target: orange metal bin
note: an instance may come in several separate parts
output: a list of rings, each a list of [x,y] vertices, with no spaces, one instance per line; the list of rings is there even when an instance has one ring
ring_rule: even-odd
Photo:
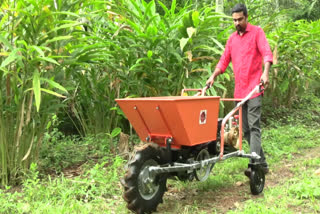
[[[172,148],[179,148],[182,146],[192,146],[215,140],[217,136],[217,128],[220,97],[208,96],[169,96],[165,97],[132,98],[120,99],[116,99],[116,101],[136,131],[142,141],[145,141],[148,136],[152,141],[162,146],[165,144],[165,138],[173,138]]]

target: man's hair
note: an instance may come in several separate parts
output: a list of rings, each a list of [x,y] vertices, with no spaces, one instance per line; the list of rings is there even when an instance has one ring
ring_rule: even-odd
[[[246,4],[237,4],[233,7],[232,12],[231,14],[239,12],[243,12],[244,16],[247,16],[248,14],[247,9],[245,5]]]

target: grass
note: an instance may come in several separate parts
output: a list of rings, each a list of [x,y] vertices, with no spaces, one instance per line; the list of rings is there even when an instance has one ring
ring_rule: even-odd
[[[275,171],[284,164],[292,165],[288,170],[291,175],[281,180],[280,184],[266,187],[261,197],[252,197],[246,179],[242,171],[247,167],[248,159],[232,158],[215,165],[208,180],[204,182],[184,182],[172,180],[168,181],[169,190],[164,199],[164,203],[159,205],[158,213],[181,213],[185,214],[198,213],[221,213],[221,207],[216,206],[217,197],[229,197],[230,191],[234,188],[240,189],[231,196],[242,201],[232,202],[233,209],[227,213],[319,213],[320,187],[320,176],[313,173],[320,167],[320,158],[310,158],[305,153],[306,149],[318,147],[320,132],[319,126],[316,122],[318,118],[316,113],[312,120],[308,117],[302,120],[291,115],[302,115],[319,109],[318,105],[309,105],[304,110],[299,109],[281,114],[283,118],[279,118],[278,122],[270,119],[263,129],[263,145],[271,170]],[[17,187],[7,187],[0,190],[0,213],[121,213],[129,213],[122,198],[122,188],[118,179],[124,175],[124,166],[126,162],[123,158],[110,154],[109,140],[101,136],[97,138],[91,137],[83,139],[63,136],[56,129],[45,137],[43,149],[40,154],[41,159],[38,164],[32,164],[30,170],[25,173],[22,185]],[[72,176],[64,169],[72,167],[77,171],[80,176]],[[248,151],[248,146],[243,147]],[[236,184],[240,182],[240,187]]]
[[[0,192],[0,213],[123,213],[125,206],[121,199],[121,189],[118,178],[124,173],[122,168],[123,160],[119,158],[116,158],[110,166],[110,161],[102,162],[97,164],[80,176],[72,178],[68,178],[62,175],[53,179],[50,175],[45,179],[39,179],[39,172],[36,164],[32,164],[30,171],[26,174],[26,178],[20,190],[16,191],[12,190],[8,187]]]
[[[320,142],[320,129],[315,127],[313,129],[302,124],[296,124],[293,126],[289,124],[264,130],[263,141],[267,158],[272,172],[275,171],[286,162],[295,164],[292,170],[293,178],[283,178],[288,180],[282,184],[270,188],[267,186],[264,191],[262,197],[255,198],[250,193],[249,187],[247,183],[248,179],[243,175],[243,171],[247,168],[248,159],[232,158],[222,162],[217,163],[214,167],[209,178],[204,182],[183,182],[170,180],[169,185],[173,193],[170,193],[163,205],[161,203],[159,213],[221,213],[221,207],[215,206],[215,197],[224,197],[228,200],[246,199],[245,204],[242,201],[234,202],[235,210],[228,212],[233,213],[297,213],[297,211],[304,213],[315,213],[319,212],[318,204],[320,199],[318,195],[320,190],[319,186],[320,176],[313,175],[316,168],[320,166],[320,159],[304,159],[306,149],[314,148],[318,146]],[[236,193],[228,191],[233,188],[239,189]],[[244,186],[243,188],[239,187],[237,183]],[[248,145],[243,148],[248,151]]]
[[[244,203],[241,207],[233,211],[227,213],[319,213],[320,211],[319,203],[320,199],[320,175],[315,174],[315,170],[319,168],[320,158],[315,158],[317,159],[305,160],[306,161],[297,160],[295,167],[293,170],[294,176],[286,181],[281,185],[266,189],[264,192],[263,198],[261,198],[254,200],[249,200]]]

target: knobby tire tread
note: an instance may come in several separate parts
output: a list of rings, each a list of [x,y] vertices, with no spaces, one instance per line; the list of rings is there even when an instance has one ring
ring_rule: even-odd
[[[159,177],[159,188],[156,194],[149,200],[145,200],[140,194],[138,187],[138,177],[142,166],[147,160],[151,159],[155,160],[158,164],[162,164],[166,162],[164,155],[164,153],[160,147],[156,145],[152,144],[147,144],[142,147],[138,148],[133,158],[128,165],[128,170],[123,180],[124,192],[123,197],[127,204],[127,208],[132,211],[138,214],[150,213],[156,210],[158,204],[163,202],[162,198],[166,190],[166,176]]]

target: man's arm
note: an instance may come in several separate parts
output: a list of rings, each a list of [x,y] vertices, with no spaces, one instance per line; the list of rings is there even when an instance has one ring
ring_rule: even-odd
[[[213,73],[209,78],[206,83],[206,85],[208,85],[211,87],[214,82],[214,81],[216,77],[217,76],[225,71],[231,60],[231,38],[229,38],[226,44],[224,52],[221,57],[219,62],[216,67]]]
[[[267,87],[269,83],[269,71],[271,66],[273,62],[273,56],[268,42],[266,38],[265,34],[261,28],[259,30],[258,36],[258,40],[257,45],[258,43],[258,48],[263,57],[264,63],[264,70],[262,75],[261,76],[260,80],[264,82],[265,86]]]
[[[206,83],[206,85],[209,85],[211,87],[214,82],[215,78],[220,74],[222,73],[222,70],[219,68],[217,66],[214,72],[209,78]]]

